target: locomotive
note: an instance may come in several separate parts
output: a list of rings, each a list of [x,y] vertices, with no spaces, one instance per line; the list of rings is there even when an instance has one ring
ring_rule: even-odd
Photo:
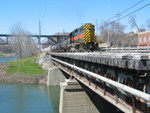
[[[95,51],[98,47],[98,45],[96,41],[95,34],[95,26],[93,24],[89,23],[88,23],[86,24],[85,24],[78,28],[74,30],[69,34],[68,38],[62,41],[61,43],[51,46],[51,51],[57,52],[61,52],[74,51],[74,52],[77,51]]]

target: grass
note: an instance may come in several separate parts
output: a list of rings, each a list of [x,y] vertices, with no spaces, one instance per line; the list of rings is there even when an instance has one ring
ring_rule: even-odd
[[[40,64],[35,63],[36,56],[31,56],[33,57],[29,57],[21,59],[16,61],[10,62],[7,64],[9,65],[7,69],[5,70],[9,73],[11,73],[25,75],[35,75],[42,74],[46,73],[46,71],[42,69],[39,65]]]
[[[0,57],[5,57],[12,56],[14,54],[12,53],[0,53]]]
[[[5,57],[6,55],[7,54],[1,53],[0,52],[0,57]]]

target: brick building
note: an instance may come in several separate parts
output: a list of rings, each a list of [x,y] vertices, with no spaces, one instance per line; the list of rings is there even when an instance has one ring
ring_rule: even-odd
[[[142,32],[138,33],[138,43],[140,47],[148,46],[149,45],[150,47],[150,31],[144,31],[146,32]]]

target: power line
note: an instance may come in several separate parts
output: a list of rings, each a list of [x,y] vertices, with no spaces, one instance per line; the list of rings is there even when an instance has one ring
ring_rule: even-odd
[[[121,14],[131,9],[144,1],[145,0],[141,0],[141,1],[132,6],[125,10],[120,13]]]
[[[128,14],[122,17],[117,20],[113,21],[114,22],[115,22],[124,18],[140,10],[150,5],[150,3],[147,4],[139,8]]]
[[[145,0],[142,0],[137,3],[126,9],[119,13],[119,15],[120,15],[133,8],[143,2]],[[106,22],[112,19],[117,17],[117,15],[114,16],[110,18],[105,21]]]
[[[140,10],[141,10],[146,7],[150,5],[150,3],[147,4],[137,9],[130,13],[126,15],[121,17],[122,18],[115,19],[117,20],[110,22],[113,23],[111,22],[116,22],[122,19],[127,17],[132,14],[139,11]],[[111,23],[107,23],[107,25],[105,26],[107,26]],[[105,20],[104,22],[106,22]]]

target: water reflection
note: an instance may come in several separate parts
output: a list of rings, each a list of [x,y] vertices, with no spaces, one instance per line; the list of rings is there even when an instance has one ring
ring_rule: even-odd
[[[8,57],[4,57],[0,58],[0,63],[3,63],[11,61],[17,60],[17,56],[12,56]]]
[[[32,85],[8,84],[2,84],[4,85],[0,85],[0,113],[58,113],[59,97],[59,87],[48,87],[41,85]]]

